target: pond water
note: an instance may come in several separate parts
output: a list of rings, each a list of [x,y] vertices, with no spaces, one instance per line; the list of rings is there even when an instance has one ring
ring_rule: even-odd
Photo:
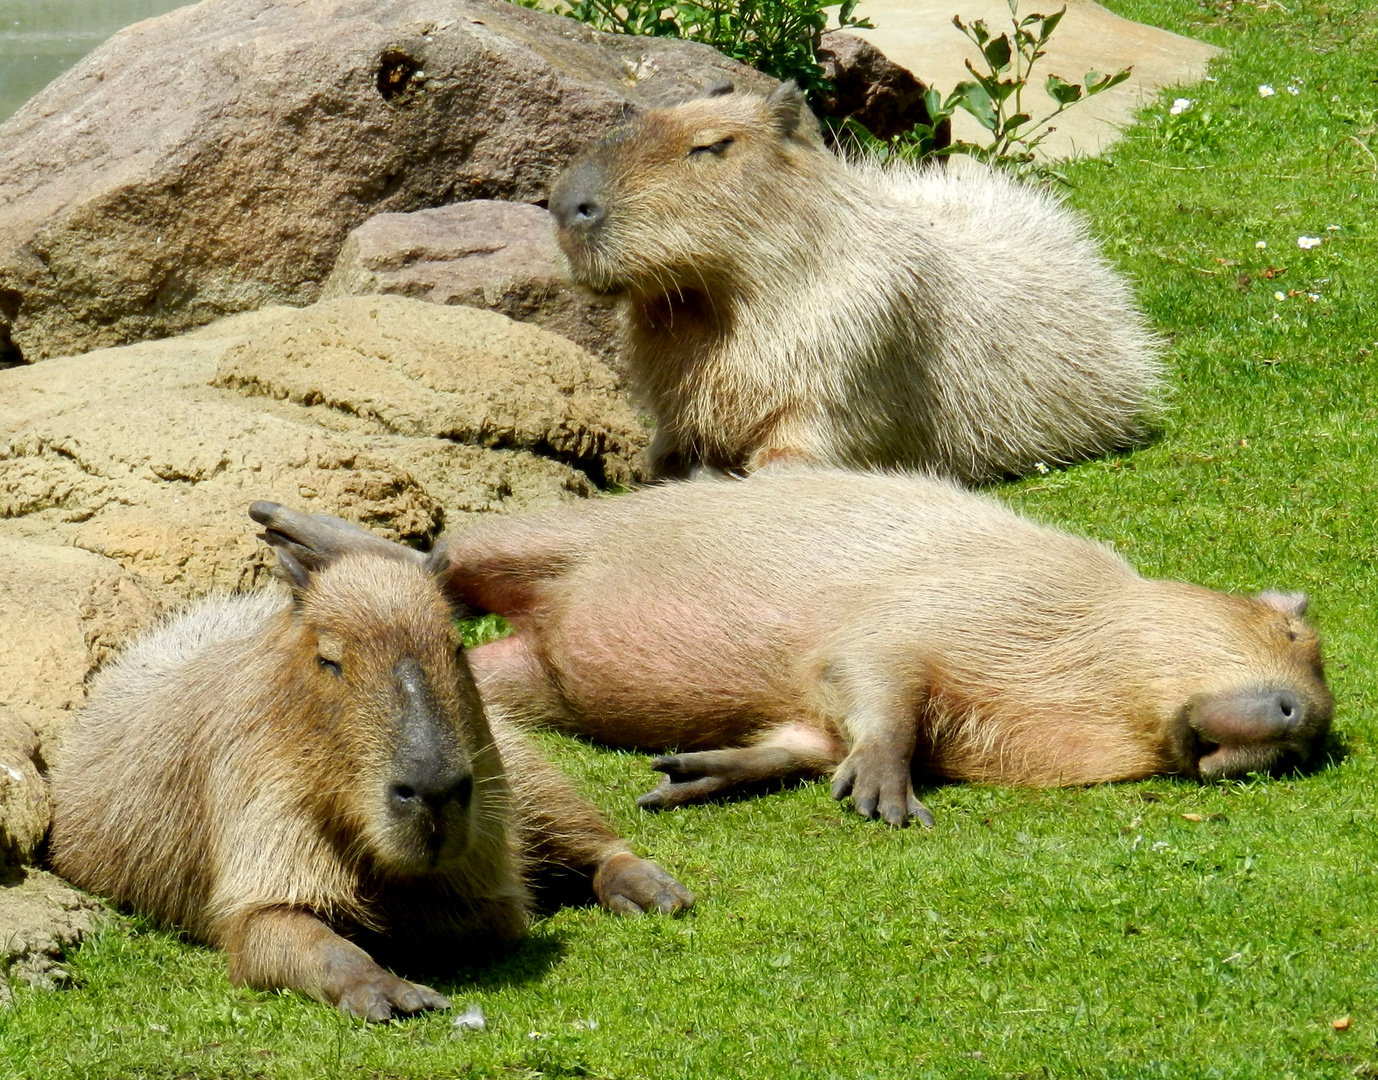
[[[185,6],[188,0],[0,0],[0,123],[12,115],[25,101],[123,26]]]

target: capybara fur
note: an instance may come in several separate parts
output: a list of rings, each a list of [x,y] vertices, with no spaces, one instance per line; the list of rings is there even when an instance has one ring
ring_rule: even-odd
[[[450,607],[430,569],[383,546],[305,565],[279,552],[292,597],[272,589],[204,602],[161,624],[103,671],[55,763],[51,856],[55,868],[74,883],[228,951],[233,983],[295,989],[372,1021],[449,1004],[430,988],[395,977],[372,958],[430,971],[487,953],[524,935],[532,880],[546,867],[589,874],[597,897],[613,910],[677,909],[693,899],[656,865],[638,859],[592,808],[509,727],[488,723],[459,644]]]
[[[456,601],[509,618],[513,636],[471,652],[470,661],[485,703],[504,714],[625,747],[680,751],[654,763],[667,777],[642,805],[673,806],[762,780],[833,774],[835,797],[851,795],[858,812],[897,824],[931,817],[915,798],[911,775],[1035,786],[1073,785],[1174,773],[1209,780],[1305,763],[1329,729],[1332,705],[1303,594],[1232,595],[1180,582],[1146,579],[1102,545],[1033,522],[945,480],[780,465],[748,477],[675,483],[593,503],[483,523],[442,539],[436,549]],[[326,548],[345,540],[318,520],[299,516],[270,526]]]
[[[626,364],[634,389],[658,422],[649,465],[661,477],[687,474],[697,466],[746,472],[780,458],[851,467],[911,467],[975,483],[1091,456],[1138,441],[1155,409],[1160,383],[1159,351],[1124,282],[1101,257],[1080,221],[1053,196],[991,171],[848,163],[826,150],[800,121],[806,107],[796,87],[789,82],[767,97],[728,91],[644,114],[574,160],[554,185],[549,203],[573,281],[598,292],[625,296]]]

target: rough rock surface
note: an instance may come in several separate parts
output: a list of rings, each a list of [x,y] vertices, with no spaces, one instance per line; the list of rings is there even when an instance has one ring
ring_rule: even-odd
[[[854,119],[878,138],[888,139],[908,131],[917,124],[928,124],[932,121],[924,97],[927,87],[907,69],[892,62],[872,43],[848,33],[833,31],[823,35],[817,54],[825,78],[833,84],[833,89],[823,95],[820,104],[828,116],[841,120]],[[935,148],[945,147],[951,140],[951,122],[944,122],[936,132]]]
[[[75,890],[53,875],[34,868],[7,867],[0,863],[0,1008],[9,1002],[11,982],[22,981],[48,989],[65,980],[67,974],[60,966],[62,954],[95,929],[105,917],[105,909],[93,899]]]
[[[118,562],[76,548],[0,535],[0,608],[5,614],[5,633],[0,636],[0,859],[6,848],[26,858],[46,827],[46,792],[37,784],[37,765],[45,764],[42,748],[51,734],[64,729],[72,710],[83,702],[85,679],[127,635],[156,616],[159,605]]]
[[[466,305],[494,310],[519,321],[532,322],[570,339],[606,362],[616,365],[621,324],[614,302],[576,289],[567,280],[548,211],[536,205],[492,200],[478,200],[410,213],[376,215],[351,232],[322,291],[322,300],[346,295],[397,294],[446,305]]]
[[[38,737],[31,727],[6,711],[0,709],[0,865],[24,862],[31,858],[43,838],[50,813],[49,793],[38,767]]]
[[[0,574],[0,597],[17,615],[0,644],[0,720],[10,716],[36,730],[44,757],[82,696],[84,679],[118,639],[152,619],[159,606],[218,589],[250,587],[269,573],[270,560],[245,512],[251,500],[265,498],[357,520],[399,541],[426,542],[457,514],[527,507],[595,493],[594,477],[630,481],[646,439],[643,427],[615,390],[610,370],[564,339],[494,313],[391,296],[329,301],[306,309],[274,308],[233,317],[180,338],[88,353],[0,374]]]
[[[175,334],[229,313],[314,300],[349,231],[377,212],[410,211],[478,197],[537,202],[560,167],[578,148],[612,130],[634,106],[668,104],[727,75],[743,86],[767,88],[773,81],[701,45],[668,39],[597,34],[575,21],[489,0],[205,0],[123,30],[36,96],[0,129],[0,360],[34,360]]]

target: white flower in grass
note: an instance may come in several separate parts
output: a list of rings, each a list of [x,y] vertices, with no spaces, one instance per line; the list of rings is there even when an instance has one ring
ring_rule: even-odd
[[[1314,303],[1318,302],[1321,297],[1320,294],[1312,292],[1307,292],[1307,299]]]
[[[1255,245],[1257,249],[1266,249],[1268,245],[1266,240],[1258,240]]]
[[[1302,235],[1298,239],[1298,247],[1304,250],[1309,250],[1317,247],[1322,244],[1322,238]]]
[[[1332,231],[1332,232],[1341,230],[1341,226],[1337,224],[1331,224],[1326,226],[1326,231]]]
[[[1265,98],[1273,96],[1275,92],[1272,86],[1264,84],[1265,85],[1259,85],[1258,90],[1259,95]]]
[[[1194,103],[1193,99],[1177,98],[1174,102],[1169,111],[1171,115],[1179,115],[1189,109]]]
[[[1272,319],[1275,321],[1281,321],[1281,315],[1275,311],[1272,315]]]
[[[1276,291],[1273,295],[1275,301],[1282,302],[1287,298],[1285,293],[1281,291]]]
[[[1300,94],[1300,87],[1290,84],[1286,88],[1287,92],[1292,96],[1296,96]]]

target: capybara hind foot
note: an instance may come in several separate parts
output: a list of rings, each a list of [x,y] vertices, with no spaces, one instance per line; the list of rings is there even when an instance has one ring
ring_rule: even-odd
[[[692,908],[697,898],[654,862],[642,859],[629,852],[621,852],[610,857],[600,866],[593,879],[593,892],[602,906],[616,914],[634,915],[653,910],[669,914]]]
[[[666,774],[660,786],[637,798],[638,805],[646,809],[665,809],[709,799],[742,786],[798,778],[811,778],[825,775],[833,769],[841,755],[838,740],[800,724],[786,724],[753,745],[664,756],[653,759],[651,767]]]
[[[881,818],[894,827],[902,827],[915,818],[929,829],[935,825],[931,812],[916,798],[913,789],[908,758],[898,759],[890,753],[853,750],[837,769],[831,791],[833,798],[840,801],[850,794],[857,813],[866,818]]]

